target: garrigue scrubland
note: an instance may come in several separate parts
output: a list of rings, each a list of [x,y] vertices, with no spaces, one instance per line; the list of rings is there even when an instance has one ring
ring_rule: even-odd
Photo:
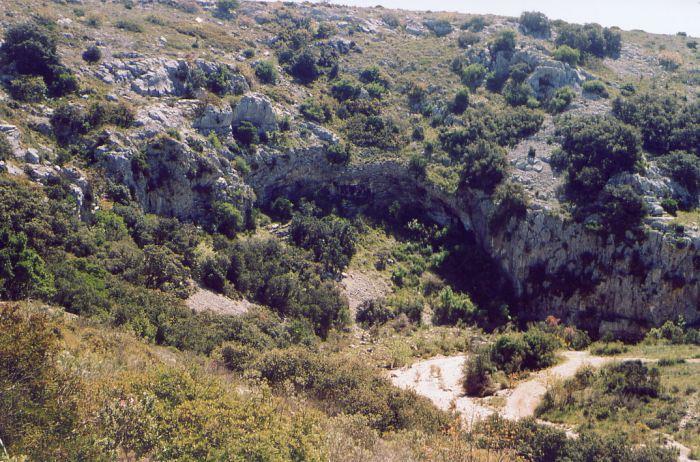
[[[699,379],[700,375],[700,124],[698,39],[565,23],[531,11],[517,18],[306,4],[218,1],[4,1],[0,19],[0,460],[480,461],[673,461],[700,457]],[[457,401],[477,407],[483,419],[467,418]]]

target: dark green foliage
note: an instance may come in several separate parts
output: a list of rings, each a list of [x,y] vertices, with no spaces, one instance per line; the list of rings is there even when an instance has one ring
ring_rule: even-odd
[[[245,228],[245,221],[242,213],[232,203],[218,201],[213,204],[212,209],[214,217],[213,220],[213,228],[218,232],[232,239],[237,233]]]
[[[365,300],[357,309],[356,321],[365,326],[371,326],[384,324],[395,317],[395,314],[388,305],[384,299]]]
[[[613,175],[624,171],[631,172],[640,159],[640,139],[638,134],[633,128],[610,117],[593,116],[584,118],[568,118],[562,121],[557,132],[562,138],[562,151],[552,157],[553,166],[567,172],[566,188],[567,196],[575,203],[590,204]]]
[[[329,122],[333,117],[332,108],[326,103],[320,103],[313,99],[307,99],[299,106],[300,113],[308,120],[319,123]]]
[[[282,221],[287,221],[291,219],[294,211],[294,206],[292,202],[288,199],[286,197],[280,196],[273,201],[270,207],[270,211],[273,217]]]
[[[51,324],[46,314],[25,314],[18,305],[5,304],[0,307],[0,362],[3,366],[0,370],[0,401],[3,411],[0,415],[0,425],[2,432],[3,448],[13,454],[31,454],[35,460],[80,460],[78,401],[77,397],[80,390],[80,381],[69,369],[62,366],[58,329]],[[97,456],[93,454],[88,459]]]
[[[60,62],[56,47],[56,40],[52,33],[45,27],[39,24],[31,23],[27,23],[10,27],[5,33],[4,42],[0,48],[0,62],[14,66],[14,71],[19,75],[37,76],[42,77],[49,92],[53,96],[62,96],[69,93],[75,92],[78,88],[77,80],[70,70],[64,67]]]
[[[481,141],[476,144],[471,146],[466,150],[464,160],[464,167],[461,173],[460,180],[460,187],[465,188],[469,188],[480,189],[487,193],[492,193],[498,184],[504,179],[507,167],[506,156],[506,151],[501,147],[492,143]]]
[[[569,87],[565,86],[557,89],[551,99],[547,103],[547,110],[553,114],[558,114],[566,110],[570,105],[574,99],[576,95],[575,91]]]
[[[462,114],[467,108],[469,104],[469,91],[465,89],[460,89],[455,95],[452,105],[452,111],[456,114]]]
[[[470,355],[464,365],[464,372],[463,386],[465,393],[469,396],[483,397],[492,394],[495,390],[495,384],[493,383],[492,374],[497,371],[491,361],[488,349],[482,349],[474,354]]]
[[[463,30],[470,30],[473,32],[480,32],[486,27],[486,22],[484,18],[480,16],[476,16],[461,24],[460,28]]]
[[[517,83],[516,81],[511,79],[505,85],[502,92],[506,102],[512,106],[522,106],[530,104],[534,99],[534,94],[532,88],[528,83],[524,82]]]
[[[254,300],[267,305],[283,316],[309,319],[318,335],[325,336],[331,328],[341,327],[347,323],[347,302],[336,285],[329,281],[322,281],[319,276],[321,269],[310,263],[305,252],[294,247],[286,246],[274,240],[253,239],[236,243],[229,252],[231,259],[227,274],[228,280],[233,283],[237,290]],[[336,250],[343,251],[341,243],[344,236],[336,236]],[[330,254],[324,255],[323,249],[319,249],[320,258],[331,258]],[[340,260],[346,257],[335,254]],[[312,242],[308,242],[309,246],[316,245]],[[301,236],[300,242],[305,241]]]
[[[13,150],[11,145],[9,141],[4,133],[0,133],[0,162],[9,159],[13,154]]]
[[[455,293],[449,286],[442,289],[437,296],[433,306],[433,323],[440,325],[454,325],[459,322],[466,323],[473,323],[477,321],[480,314],[478,309],[473,303],[467,294]]]
[[[607,28],[603,28],[597,24],[587,24],[582,26],[574,24],[564,24],[559,29],[556,41],[557,46],[567,45],[572,48],[577,49],[582,53],[586,53],[601,58],[606,56],[618,58],[621,48],[621,33],[617,30]]]
[[[233,134],[237,141],[247,146],[257,144],[259,141],[258,130],[251,122],[247,121],[242,121],[239,126],[233,127]]]
[[[267,84],[276,84],[278,79],[278,73],[276,68],[274,64],[268,61],[260,61],[255,64],[255,73],[257,77],[262,83]]]
[[[326,157],[330,163],[340,165],[347,165],[350,161],[352,157],[352,149],[349,144],[339,143],[329,145],[326,149]]]
[[[399,390],[391,386],[389,381],[358,360],[352,360],[315,353],[299,348],[291,348],[283,350],[273,350],[262,354],[252,366],[273,386],[291,382],[295,388],[324,403],[330,403],[341,412],[367,416],[372,427],[382,432],[405,429],[423,429],[431,431],[438,431],[445,428],[449,421],[448,417],[429,403],[425,398],[419,397],[413,392]]]
[[[535,327],[531,327],[524,333],[504,334],[498,337],[490,351],[490,359],[497,368],[509,374],[520,372],[526,370],[537,370],[552,366],[556,362],[555,351],[563,345],[554,335]]]
[[[423,155],[415,154],[410,157],[408,165],[408,171],[415,177],[419,179],[425,179],[427,172],[427,167],[428,163],[427,159]]]
[[[53,291],[53,277],[46,269],[44,262],[34,249],[28,247],[27,236],[22,233],[16,233],[4,226],[0,231],[0,298],[14,300],[30,297],[48,297]]]
[[[480,37],[477,33],[471,32],[462,32],[458,37],[457,41],[460,48],[467,48],[478,43],[480,41]]]
[[[8,89],[10,94],[15,100],[26,102],[35,103],[43,101],[47,96],[48,90],[42,77],[30,76],[21,76],[9,82]]]
[[[582,88],[585,93],[593,94],[599,96],[603,98],[608,98],[609,95],[606,84],[600,80],[588,80],[583,83]]]
[[[700,159],[697,155],[682,151],[675,151],[659,158],[659,163],[663,171],[688,191],[691,196],[696,197],[700,191]],[[689,206],[695,204],[685,204]]]
[[[314,35],[315,39],[326,39],[332,37],[337,31],[337,29],[333,23],[328,22],[324,22],[319,24]]]
[[[487,73],[487,69],[481,64],[475,63],[468,66],[462,69],[461,75],[461,79],[462,83],[468,87],[473,91],[481,85]]]
[[[662,154],[670,151],[681,150],[693,152],[700,156],[700,102],[684,102],[680,98],[661,93],[641,93],[625,99],[618,98],[613,101],[613,114],[621,120],[638,127],[642,134],[645,149],[657,154]]]
[[[361,72],[359,77],[361,82],[368,84],[376,83],[387,89],[391,86],[390,85],[388,78],[382,71],[378,66],[371,66],[366,68]]]
[[[489,47],[492,57],[495,57],[498,53],[502,53],[507,56],[510,56],[515,51],[516,39],[516,35],[514,31],[508,30],[500,32],[498,36],[491,42]]]
[[[115,23],[115,27],[119,29],[134,33],[140,33],[144,32],[144,27],[139,23],[131,20],[123,19],[119,20]]]
[[[355,252],[358,234],[357,228],[352,223],[345,219],[333,216],[318,218],[309,214],[298,214],[293,217],[290,226],[290,239],[295,245],[312,251],[315,261],[321,263],[324,271],[337,276],[349,263],[350,259]]]
[[[378,115],[372,115],[366,116],[362,114],[358,114],[349,119],[346,125],[347,136],[353,143],[359,146],[374,147],[381,149],[392,150],[398,149],[404,142],[400,129],[392,119],[383,117]]]
[[[215,15],[223,19],[229,19],[232,15],[232,11],[236,10],[239,6],[239,0],[217,0],[216,5]]]
[[[100,61],[102,57],[102,53],[99,47],[93,45],[87,48],[82,54],[82,59],[87,62],[91,64],[96,63]]]
[[[331,93],[335,99],[342,102],[348,100],[356,98],[360,94],[361,88],[358,84],[349,79],[345,78],[334,83],[331,87]]]
[[[604,189],[600,197],[600,213],[601,221],[605,229],[619,237],[623,236],[627,230],[636,230],[647,212],[647,208],[643,198],[632,189],[629,185],[617,186],[607,185]]]
[[[496,230],[501,228],[512,219],[521,220],[526,216],[528,203],[525,191],[522,185],[518,183],[506,182],[499,185],[495,191],[493,198],[496,205],[495,211],[489,222],[490,226]]]
[[[578,64],[581,58],[581,54],[579,50],[571,47],[567,45],[561,45],[554,50],[553,56],[555,60],[561,61],[570,65],[574,66]]]
[[[76,141],[83,135],[106,124],[128,128],[135,120],[133,109],[123,103],[108,103],[98,102],[91,105],[87,110],[82,106],[74,104],[65,104],[57,108],[51,118],[51,123],[55,137],[61,144],[68,144]]]
[[[320,67],[318,62],[320,57],[310,49],[307,49],[298,54],[291,60],[291,64],[289,67],[289,73],[298,79],[302,84],[307,84],[312,82],[322,75],[323,70]]]
[[[539,37],[546,38],[550,36],[550,22],[547,16],[540,12],[531,11],[533,12],[523,12],[520,17],[519,20],[520,25],[524,28],[527,33]]]

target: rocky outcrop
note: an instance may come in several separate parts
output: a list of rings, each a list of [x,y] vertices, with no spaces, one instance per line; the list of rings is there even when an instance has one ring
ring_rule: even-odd
[[[263,95],[256,93],[252,93],[242,97],[234,109],[232,124],[235,128],[245,121],[249,122],[258,128],[259,132],[263,133],[277,130],[279,128],[276,113],[269,99]]]
[[[550,97],[556,89],[566,86],[576,87],[582,82],[583,77],[576,69],[565,63],[557,61],[546,61],[537,65],[533,71],[527,79],[527,83],[531,86],[538,99],[544,99]]]
[[[244,212],[249,212],[255,197],[252,191],[242,180],[226,159],[213,152],[206,151],[202,153],[195,152],[185,144],[169,137],[161,136],[148,143],[142,153],[135,149],[122,146],[117,142],[107,144],[97,149],[96,156],[97,160],[111,180],[126,185],[133,196],[147,212],[207,223],[211,218],[210,210],[213,203],[219,201],[231,203]]]
[[[203,134],[209,134],[210,132],[214,132],[218,134],[227,135],[231,133],[231,128],[233,120],[233,111],[230,106],[217,106],[210,104],[208,104],[198,112],[194,121],[193,126]]]
[[[244,77],[233,68],[225,64],[197,60],[192,63],[182,60],[163,58],[136,59],[127,57],[121,59],[117,58],[103,63],[96,72],[96,76],[106,83],[110,84],[121,83],[128,83],[132,91],[140,95],[157,97],[172,96],[187,96],[192,90],[192,76],[195,71],[200,72],[205,78],[217,74],[224,65],[230,77],[229,87],[225,92],[233,94],[242,94],[250,89]]]
[[[576,323],[600,334],[610,332],[621,338],[637,338],[648,328],[681,316],[689,323],[700,324],[700,238],[670,236],[650,229],[640,242],[621,242],[586,229],[584,224],[573,222],[544,209],[528,211],[526,218],[520,221],[513,219],[500,229],[493,228],[489,223],[495,209],[491,200],[481,194],[468,191],[455,198],[417,181],[399,164],[391,162],[344,167],[327,164],[323,146],[284,153],[259,151],[249,160],[260,167],[248,178],[262,200],[269,200],[280,194],[297,194],[304,189],[321,191],[324,196],[339,196],[359,208],[376,207],[382,211],[395,201],[405,203],[441,224],[459,224],[474,235],[478,242],[498,263],[511,282],[523,315],[540,320],[551,314]]]

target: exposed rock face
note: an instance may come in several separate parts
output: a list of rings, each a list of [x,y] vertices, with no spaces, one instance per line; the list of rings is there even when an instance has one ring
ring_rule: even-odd
[[[96,154],[98,160],[113,181],[126,185],[134,196],[147,212],[179,218],[206,221],[210,219],[210,205],[217,201],[230,202],[243,211],[249,211],[255,198],[251,189],[243,183],[241,179],[226,160],[211,152],[199,153],[192,151],[187,145],[168,137],[163,136],[152,141],[145,147],[145,157],[139,157],[137,151],[114,144],[101,147]]]
[[[611,332],[622,338],[638,338],[644,330],[680,316],[690,323],[700,323],[700,238],[676,238],[651,230],[644,241],[633,243],[621,243],[586,230],[583,224],[572,222],[545,210],[530,210],[525,219],[519,222],[512,221],[503,229],[490,229],[489,218],[493,212],[491,200],[478,193],[468,192],[455,199],[414,180],[401,165],[391,162],[353,166],[346,168],[330,165],[326,162],[323,146],[285,153],[259,152],[251,161],[262,167],[249,178],[262,200],[270,199],[281,193],[292,193],[304,188],[317,188],[327,194],[341,196],[360,208],[372,205],[386,208],[395,200],[424,210],[429,217],[441,224],[460,224],[473,233],[484,249],[498,262],[511,281],[524,313],[534,319],[541,319],[551,314],[570,320],[600,333]]]
[[[269,99],[261,94],[252,93],[243,97],[236,106],[233,112],[233,126],[239,126],[242,122],[247,121],[253,124],[261,132],[266,132],[278,130],[277,116]]]
[[[233,111],[229,105],[221,107],[208,104],[202,109],[201,113],[195,119],[193,125],[196,129],[205,134],[212,132],[225,135],[230,134],[233,120]]]
[[[538,65],[527,79],[527,83],[531,86],[539,100],[550,97],[556,89],[566,86],[578,86],[583,79],[577,70],[565,63],[557,61],[547,61]]]
[[[97,77],[106,83],[110,84],[126,82],[130,84],[131,90],[142,96],[162,97],[167,96],[186,96],[188,92],[188,75],[195,70],[201,71],[205,77],[219,72],[221,66],[226,66],[231,76],[230,88],[226,92],[234,94],[240,94],[249,90],[246,79],[228,65],[197,60],[193,64],[183,60],[176,60],[164,58],[149,58],[147,59],[116,59],[102,63],[96,72]]]
[[[20,145],[20,133],[17,127],[13,125],[5,124],[0,124],[0,131],[7,139],[11,147],[14,157],[23,157],[23,152]]]

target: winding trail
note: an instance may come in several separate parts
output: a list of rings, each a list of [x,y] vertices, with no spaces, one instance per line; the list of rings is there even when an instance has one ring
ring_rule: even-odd
[[[439,408],[445,410],[453,410],[459,413],[467,426],[492,414],[497,413],[506,418],[516,420],[534,415],[536,408],[550,385],[556,381],[573,377],[579,368],[587,365],[596,368],[610,362],[625,360],[641,360],[647,362],[656,361],[642,358],[605,357],[592,355],[587,351],[566,351],[561,354],[563,361],[554,367],[534,373],[526,380],[519,383],[512,389],[498,391],[495,396],[505,399],[505,404],[500,409],[489,404],[493,398],[478,398],[465,396],[462,387],[462,370],[466,359],[466,355],[440,356],[418,362],[410,366],[389,371],[389,377],[394,385],[404,389],[408,389],[428,398]],[[691,451],[668,435],[669,441],[668,445],[679,450],[679,462],[693,462],[689,457]],[[570,431],[566,432],[571,436],[576,435]],[[695,359],[687,362],[699,361]]]

